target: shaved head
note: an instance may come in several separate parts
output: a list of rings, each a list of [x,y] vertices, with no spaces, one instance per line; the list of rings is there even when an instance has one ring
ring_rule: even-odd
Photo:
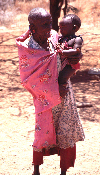
[[[46,16],[51,17],[50,13],[45,10],[46,9],[40,8],[35,8],[31,10],[28,16],[28,20],[30,24],[34,23],[35,21],[40,19],[43,18],[48,17]]]

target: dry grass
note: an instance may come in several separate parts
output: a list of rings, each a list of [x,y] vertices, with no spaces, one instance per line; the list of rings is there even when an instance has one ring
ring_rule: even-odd
[[[37,7],[41,7],[47,10],[49,9],[49,0],[37,0],[29,1],[23,2],[25,1],[22,2],[17,0],[15,6],[16,8],[20,9],[22,13],[27,13],[28,14],[31,9]]]
[[[33,8],[36,7],[40,7],[44,8],[48,11],[50,11],[49,6],[50,8],[50,1],[48,0],[39,0],[25,1],[27,2],[23,1],[16,0],[15,6],[11,5],[5,7],[7,8],[3,11],[1,9],[0,14],[0,24],[3,25],[9,26],[10,24],[15,22],[15,17],[20,14],[24,14],[28,15],[29,11]],[[81,1],[83,0],[69,0],[69,7],[70,5],[74,7],[78,10],[77,13],[81,19],[82,21],[82,23],[84,23],[88,24],[92,26],[100,27],[100,10],[99,12],[100,6],[100,2],[97,0],[89,0],[89,3],[87,0]],[[63,11],[61,11],[61,16],[63,16]],[[69,13],[74,13],[74,12],[70,10]],[[61,20],[61,17],[60,18]]]
[[[3,11],[0,7],[0,25],[3,25],[7,27],[11,27],[9,26],[13,24],[12,23],[14,24],[16,22],[15,18],[16,20],[17,15],[21,14],[28,15],[28,14],[32,8],[39,7],[41,7],[47,10],[48,12],[49,10],[49,0],[41,0],[37,1],[39,0],[27,1],[28,2],[20,1],[16,0],[15,6],[14,4],[6,5],[5,3],[5,8],[2,9],[4,9]],[[23,17],[22,19],[19,19],[23,21]]]

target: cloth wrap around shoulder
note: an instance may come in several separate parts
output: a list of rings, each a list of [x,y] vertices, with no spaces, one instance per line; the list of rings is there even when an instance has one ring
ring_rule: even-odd
[[[21,42],[16,40],[17,46],[18,46],[19,64],[20,75],[22,83],[23,86],[32,94],[34,101],[35,109],[35,113],[39,113],[47,110],[55,106],[61,102],[59,94],[58,78],[57,65],[57,60],[56,53],[51,53],[48,51],[47,51],[40,49],[34,49],[28,48],[28,46],[23,43],[25,42]],[[51,36],[51,42],[54,43],[54,46],[57,42],[57,38],[56,34],[52,29]]]

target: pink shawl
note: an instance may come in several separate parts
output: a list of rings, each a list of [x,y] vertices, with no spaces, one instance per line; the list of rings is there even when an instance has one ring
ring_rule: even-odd
[[[28,45],[24,45],[24,42],[20,42],[20,41],[16,39],[17,47],[18,45],[19,64],[20,75],[23,86],[32,94],[34,101],[35,109],[35,113],[39,113],[47,110],[55,106],[61,102],[59,94],[58,78],[57,67],[57,60],[56,53],[51,53],[42,49],[31,49],[26,46]],[[55,43],[56,45],[58,39],[54,30],[52,30],[51,35],[51,40],[55,46]]]

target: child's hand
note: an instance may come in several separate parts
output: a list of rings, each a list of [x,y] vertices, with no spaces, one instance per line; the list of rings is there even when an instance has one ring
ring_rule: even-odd
[[[56,44],[56,50],[59,49],[60,49],[60,44],[58,44],[60,43]]]
[[[63,42],[61,46],[59,42],[57,45],[56,43],[56,52],[62,55],[63,50],[65,46],[65,42],[64,44]]]
[[[63,45],[63,49],[66,50],[72,49],[72,47],[69,47],[67,42],[65,41],[66,42],[62,43]]]
[[[62,53],[62,49],[59,43],[57,44],[56,45],[56,52],[60,54]]]

